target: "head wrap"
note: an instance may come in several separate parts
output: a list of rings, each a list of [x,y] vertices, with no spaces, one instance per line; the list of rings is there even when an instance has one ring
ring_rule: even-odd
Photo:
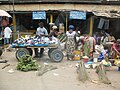
[[[52,28],[53,29],[57,29],[57,26],[54,25]]]
[[[73,25],[69,25],[69,29],[74,29],[74,26]]]

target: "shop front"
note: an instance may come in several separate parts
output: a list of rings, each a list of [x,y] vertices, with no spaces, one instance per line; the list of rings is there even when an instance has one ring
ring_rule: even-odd
[[[49,33],[50,31],[50,23],[54,23],[55,25],[59,27],[60,25],[61,24],[62,24],[64,28],[64,32],[68,31],[67,30],[68,25],[72,24],[73,25],[77,28],[74,29],[82,30],[83,33],[87,33],[86,32],[88,33],[89,31],[90,30],[86,28],[89,28],[89,23],[90,23],[89,21],[90,17],[92,14],[87,12],[75,10],[66,11],[54,10],[49,10],[47,11],[15,11],[14,13],[16,18],[16,31],[21,32],[28,32],[35,33],[38,26],[38,23],[42,21],[43,23],[44,21],[44,25],[45,27],[48,31]],[[13,12],[12,12],[10,12],[12,16]],[[88,30],[88,31],[84,31],[87,30]]]
[[[120,32],[120,25],[119,27],[120,19],[120,13],[118,12],[113,12],[115,13],[108,11],[110,12],[93,12],[94,16],[94,23],[93,27],[94,25],[93,29],[93,33],[98,32],[104,31],[110,34],[111,32],[115,37],[116,39],[120,38],[119,34]]]
[[[40,3],[18,3],[20,4],[16,3],[15,4],[11,3],[8,5],[4,4],[0,6],[0,8],[4,8],[3,9],[10,12],[13,17],[14,33],[16,33],[16,31],[29,32],[35,33],[37,26],[38,28],[38,23],[41,21],[43,21],[48,32],[50,31],[50,27],[49,23],[55,23],[58,27],[60,23],[63,23],[64,27],[64,31],[68,31],[67,30],[68,25],[73,24],[76,28],[77,29],[81,30],[82,33],[87,33],[91,35],[93,34],[94,30],[94,24],[95,26],[94,20],[94,16],[97,16],[92,13],[92,12],[97,11],[109,11],[113,10],[118,11],[120,10],[119,5],[103,5],[99,4],[99,5],[94,4],[90,4],[70,3],[67,4],[63,3],[50,3],[52,4],[46,3],[42,3],[38,2]],[[46,18],[40,18],[34,19],[33,16],[33,12],[40,12],[44,10]],[[84,16],[86,16],[86,18],[81,18],[82,17],[82,14],[79,13],[79,15],[75,14],[74,18],[70,18],[71,11],[85,12]],[[81,17],[79,18],[77,17]]]

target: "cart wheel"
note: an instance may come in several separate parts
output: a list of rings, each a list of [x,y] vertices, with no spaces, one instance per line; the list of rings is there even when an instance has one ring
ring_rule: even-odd
[[[50,56],[51,52],[56,48],[50,48],[48,52],[49,59],[50,58],[52,58]]]
[[[2,55],[3,51],[0,47],[0,57]]]
[[[21,59],[23,55],[25,55],[29,54],[30,56],[30,52],[25,48],[20,48],[22,49],[18,49],[16,52],[16,57],[18,60],[19,61],[20,57]]]
[[[52,51],[50,55],[51,59],[56,62],[59,62],[63,60],[63,54],[60,50],[56,49]]]
[[[29,52],[32,57],[33,52],[31,48],[27,48],[27,49]]]

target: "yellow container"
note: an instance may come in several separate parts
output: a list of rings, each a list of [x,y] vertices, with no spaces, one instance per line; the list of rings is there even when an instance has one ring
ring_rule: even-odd
[[[76,50],[74,52],[74,58],[72,59],[76,60],[80,60],[80,51]]]

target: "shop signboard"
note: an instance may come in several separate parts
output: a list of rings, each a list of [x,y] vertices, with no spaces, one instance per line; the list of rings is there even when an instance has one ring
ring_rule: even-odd
[[[44,11],[36,11],[32,12],[32,19],[46,19],[46,12]]]
[[[78,11],[70,11],[70,17],[68,18],[73,19],[77,19],[86,20],[86,12]]]

